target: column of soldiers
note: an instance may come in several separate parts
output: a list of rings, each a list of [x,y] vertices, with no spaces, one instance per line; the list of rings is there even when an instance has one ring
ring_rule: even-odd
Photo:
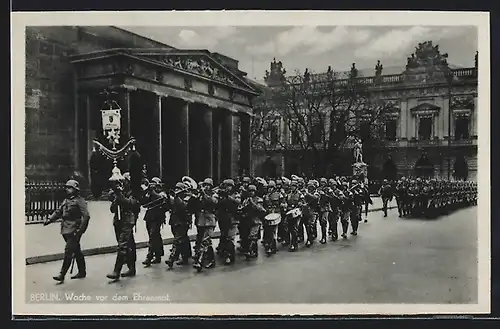
[[[134,230],[141,207],[146,209],[144,219],[149,237],[148,253],[142,264],[146,267],[160,263],[164,253],[161,227],[166,224],[166,212],[170,213],[168,224],[174,237],[169,256],[165,262],[169,268],[186,265],[193,259],[193,266],[198,272],[215,267],[217,255],[225,265],[234,264],[238,251],[249,261],[258,257],[258,241],[262,239],[266,256],[271,256],[278,252],[280,244],[292,252],[298,250],[301,243],[310,248],[316,243],[318,221],[321,234],[319,241],[323,245],[329,240],[347,239],[350,225],[352,235],[357,235],[363,211],[362,207],[372,203],[367,186],[361,181],[347,177],[308,179],[292,175],[290,179],[283,177],[273,180],[246,177],[234,179],[226,179],[216,188],[211,177],[197,183],[187,175],[166,193],[159,178],[143,179],[139,196],[131,190],[130,175],[114,173],[110,210],[113,215],[113,224],[118,245],[114,269],[107,277],[113,280],[136,275],[136,246],[134,238]],[[387,218],[387,204],[395,196],[400,217],[409,216],[435,216],[460,208],[477,204],[477,185],[471,182],[416,179],[403,178],[396,182],[384,180],[379,191],[383,201],[383,214]],[[79,183],[71,179],[66,185],[68,197],[61,206],[45,223],[49,224],[62,217],[61,233],[67,243],[61,273],[53,278],[61,283],[73,260],[77,262],[79,272],[71,278],[77,279],[86,277],[85,261],[79,245],[80,238],[86,230],[90,218],[85,201],[79,195]],[[193,224],[197,227],[197,234],[193,253],[188,233]],[[213,250],[212,239],[217,224],[221,232],[218,246]],[[128,266],[128,271],[121,273],[123,265]],[[239,234],[239,247],[234,241]],[[338,231],[338,221],[341,225],[341,232]]]

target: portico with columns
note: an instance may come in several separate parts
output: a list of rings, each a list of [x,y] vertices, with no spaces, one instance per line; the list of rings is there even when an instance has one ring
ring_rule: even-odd
[[[258,94],[238,72],[212,58],[211,53],[204,51],[177,51],[157,49],[114,49],[110,50],[77,55],[71,58],[76,74],[77,88],[76,114],[78,161],[81,171],[90,175],[89,163],[93,139],[102,137],[100,111],[104,101],[103,90],[107,89],[117,93],[113,96],[122,109],[121,130],[121,143],[126,142],[132,135],[136,140],[137,149],[143,157],[150,176],[158,176],[168,185],[174,184],[183,176],[189,176],[198,181],[210,176],[217,183],[223,179],[251,172],[251,150],[250,125],[252,113],[252,99]]]

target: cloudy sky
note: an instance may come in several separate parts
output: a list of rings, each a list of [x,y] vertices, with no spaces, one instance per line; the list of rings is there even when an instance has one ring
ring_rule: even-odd
[[[459,67],[474,66],[474,56],[477,49],[477,29],[473,27],[447,27],[415,26],[411,27],[383,26],[359,26],[353,27],[337,26],[255,27],[171,27],[119,26],[130,31],[179,48],[190,49],[207,49],[213,52],[218,52],[238,60],[240,69],[248,73],[248,77],[261,80],[274,57],[283,64],[288,73],[293,73],[297,68],[302,71],[306,68],[314,72],[324,72],[329,65],[335,70],[348,71],[352,63],[365,74],[371,74],[378,59],[384,66],[384,74],[392,74],[399,73],[406,63],[406,59],[414,51],[414,47],[420,42],[430,40],[439,45],[441,52],[449,54],[448,62]]]

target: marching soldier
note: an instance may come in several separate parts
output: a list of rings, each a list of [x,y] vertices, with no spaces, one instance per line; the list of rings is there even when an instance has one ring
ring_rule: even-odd
[[[170,215],[169,224],[174,235],[174,239],[171,252],[168,260],[164,262],[171,268],[172,268],[175,261],[179,260],[176,264],[179,265],[187,265],[190,257],[191,257],[191,249],[190,240],[188,234],[189,228],[191,224],[191,215],[188,208],[190,197],[188,194],[189,187],[182,182],[178,182],[175,186],[174,191],[168,196],[169,200],[171,214]],[[178,256],[182,256],[181,261]]]
[[[290,244],[289,251],[296,251],[298,248],[298,243],[299,225],[301,221],[302,214],[300,208],[303,201],[303,194],[298,190],[298,181],[291,181],[290,186],[290,192],[286,197],[287,211],[286,215],[286,219],[288,226],[288,231],[290,235]]]
[[[247,260],[258,257],[258,247],[259,231],[261,224],[261,217],[266,214],[263,205],[263,199],[256,195],[257,189],[255,185],[249,185],[247,197],[242,202],[239,208],[242,214],[242,222],[247,229],[245,239],[246,243],[243,245],[245,256]]]
[[[218,252],[224,260],[225,265],[229,265],[235,263],[235,246],[234,242],[240,218],[238,214],[238,207],[241,202],[241,197],[237,190],[235,190],[235,182],[231,179],[227,179],[223,181],[219,194],[219,198],[217,215],[220,231],[220,242]]]
[[[267,255],[269,256],[277,252],[277,242],[276,238],[278,225],[281,220],[281,215],[282,211],[281,209],[283,198],[281,191],[277,189],[274,181],[269,181],[268,186],[268,193],[265,197],[264,202],[264,207],[267,211],[269,215],[264,218],[263,224],[264,230],[264,235],[263,239],[264,243],[264,247]]]
[[[383,206],[384,217],[387,217],[387,214],[388,202],[391,202],[393,197],[393,190],[387,179],[384,179],[382,185],[379,190],[379,194],[382,198]]]
[[[341,207],[341,218],[342,234],[342,238],[347,239],[347,235],[349,224],[349,219],[351,218],[351,214],[353,203],[353,195],[349,188],[349,184],[345,181],[341,184],[341,189],[343,196]]]
[[[367,223],[368,221],[368,215],[369,205],[373,204],[373,202],[370,196],[370,194],[367,184],[366,186],[362,180],[360,183],[360,187],[362,191],[363,198],[362,200],[362,204],[364,204],[365,208],[365,218],[364,222]]]
[[[406,179],[407,178],[403,177],[397,182],[395,190],[396,201],[398,209],[399,217],[402,217],[406,215],[407,189],[406,183]]]
[[[117,255],[113,272],[107,275],[108,279],[119,280],[120,276],[125,277],[131,277],[136,275],[136,242],[135,244],[133,229],[136,224],[137,218],[140,211],[140,203],[134,196],[130,187],[130,174],[126,173],[122,176],[118,169],[110,179],[113,185],[112,202],[109,210],[114,214],[113,219],[113,224],[118,245]],[[121,274],[121,270],[124,264],[127,264],[128,271]]]
[[[317,190],[320,196],[319,201],[319,218],[321,230],[321,234],[322,234],[320,242],[322,244],[326,244],[327,235],[327,231],[329,220],[330,212],[332,211],[331,206],[331,201],[332,191],[330,187],[328,187],[328,182],[326,178],[320,178],[320,188]]]
[[[87,229],[90,217],[88,210],[86,201],[79,195],[80,190],[79,183],[75,180],[68,180],[65,185],[66,198],[58,209],[44,222],[44,226],[54,222],[58,219],[62,219],[61,224],[61,234],[66,243],[64,253],[63,263],[59,274],[52,279],[63,283],[66,274],[72,264],[73,258],[76,262],[78,267],[78,273],[70,278],[73,279],[86,278],[86,265],[84,256],[81,250],[80,241],[82,236]]]
[[[332,239],[332,241],[336,241],[338,238],[338,223],[339,217],[340,219],[342,215],[343,203],[346,198],[344,194],[340,188],[337,182],[333,180],[332,185],[332,192],[331,203],[330,201],[332,211],[329,214],[329,226],[330,232]]]
[[[249,229],[247,225],[246,227],[246,221],[240,219],[238,227],[239,236],[240,240],[238,241],[240,245],[237,250],[243,253],[244,253],[247,247],[248,243],[247,236],[248,238],[248,231]],[[246,177],[243,177],[241,186],[239,187],[239,191],[241,199],[242,200],[246,199],[248,196],[248,192],[249,194],[248,188],[251,182],[251,181],[250,177],[244,176]],[[241,214],[238,215],[241,216]]]
[[[317,193],[316,189],[318,185],[316,180],[310,180],[307,184],[307,188],[304,194],[304,201],[302,209],[302,218],[304,225],[305,223],[307,238],[306,247],[310,247],[314,242],[317,236],[317,220],[319,204],[320,195]]]
[[[141,204],[147,209],[144,218],[149,239],[148,242],[148,252],[145,261],[141,262],[147,267],[151,266],[151,264],[157,264],[161,262],[161,258],[164,254],[163,241],[161,235],[161,228],[165,221],[165,213],[167,210],[167,202],[166,198],[158,193],[155,187],[158,183],[156,180],[156,184],[152,184],[146,179],[142,179],[141,189],[143,190],[144,194],[141,199]]]
[[[351,200],[352,198],[351,206],[350,219],[352,230],[351,235],[357,235],[359,224],[361,220],[361,213],[362,205],[365,199],[364,191],[360,184],[356,180],[352,180],[352,185],[351,189],[352,193]]]
[[[198,230],[197,235],[197,243],[199,246],[195,256],[195,260],[193,267],[199,272],[203,271],[204,264],[206,269],[215,267],[215,255],[211,240],[216,224],[216,218],[215,214],[217,207],[218,200],[213,191],[213,180],[210,178],[206,178],[200,185],[200,195],[195,200],[197,204],[195,205],[196,211],[195,215],[196,221],[196,225]],[[205,265],[205,260],[208,263]]]
[[[277,183],[277,188],[281,194],[282,198],[281,205],[280,210],[281,208],[281,221],[278,225],[278,242],[280,242],[287,247],[290,243],[290,235],[288,231],[287,216],[286,217],[287,208],[286,197],[290,190],[290,180],[284,176],[281,181],[284,185],[280,188]]]

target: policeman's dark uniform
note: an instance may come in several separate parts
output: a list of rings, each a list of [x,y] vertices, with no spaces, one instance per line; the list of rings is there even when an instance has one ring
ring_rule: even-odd
[[[140,211],[140,202],[133,194],[130,188],[130,182],[129,175],[124,173],[123,188],[115,188],[113,192],[112,201],[110,208],[111,213],[113,213],[113,224],[118,245],[117,255],[113,272],[107,275],[108,279],[117,280],[121,277],[125,277],[136,276],[136,268],[135,264],[137,256],[136,251],[136,246],[133,229],[136,224],[138,215]],[[129,270],[127,272],[120,274],[124,264],[126,264]]]
[[[220,243],[218,248],[218,252],[227,266],[235,262],[235,238],[240,220],[238,213],[238,207],[241,202],[241,197],[238,191],[234,189],[236,183],[231,179],[227,179],[222,182],[223,188],[219,192],[217,216],[220,232]]]
[[[161,228],[165,221],[165,213],[167,209],[167,205],[165,196],[161,195],[154,190],[155,184],[149,184],[148,179],[144,179],[142,184],[146,189],[144,194],[141,199],[141,204],[144,205],[151,204],[152,206],[146,210],[144,217],[149,238],[148,243],[148,252],[146,259],[143,263],[144,265],[149,266],[152,264],[157,264],[161,262],[161,258],[164,254],[163,241],[161,235]]]
[[[174,239],[171,252],[168,260],[165,261],[169,268],[173,268],[173,264],[181,255],[183,259],[176,264],[180,265],[186,265],[189,260],[191,252],[191,247],[188,233],[191,222],[191,215],[188,210],[189,199],[184,192],[189,188],[184,184],[180,182],[175,185],[174,194],[169,196],[170,210],[171,212],[169,220],[169,224],[173,233]]]
[[[403,178],[397,182],[395,190],[396,201],[398,209],[399,217],[402,217],[406,215],[406,207],[407,191],[406,180],[403,176]]]
[[[382,186],[380,187],[379,194],[380,194],[382,198],[383,206],[384,217],[387,217],[387,214],[388,202],[392,201],[393,195],[393,190],[387,179],[384,179],[383,182]]]
[[[84,256],[81,250],[80,241],[81,237],[87,229],[90,217],[88,210],[86,201],[78,194],[80,190],[78,181],[70,180],[65,185],[68,196],[57,210],[45,221],[44,225],[50,224],[58,219],[62,219],[61,224],[61,234],[66,242],[62,267],[59,275],[52,278],[57,281],[63,282],[66,274],[70,267],[73,257],[74,257],[78,267],[78,273],[70,278],[72,279],[85,278],[86,274],[86,265]]]
[[[361,215],[362,205],[366,199],[365,194],[364,196],[364,191],[360,184],[357,183],[357,181],[353,180],[353,185],[352,189],[350,219],[352,230],[351,235],[357,235],[359,224],[361,220]]]

